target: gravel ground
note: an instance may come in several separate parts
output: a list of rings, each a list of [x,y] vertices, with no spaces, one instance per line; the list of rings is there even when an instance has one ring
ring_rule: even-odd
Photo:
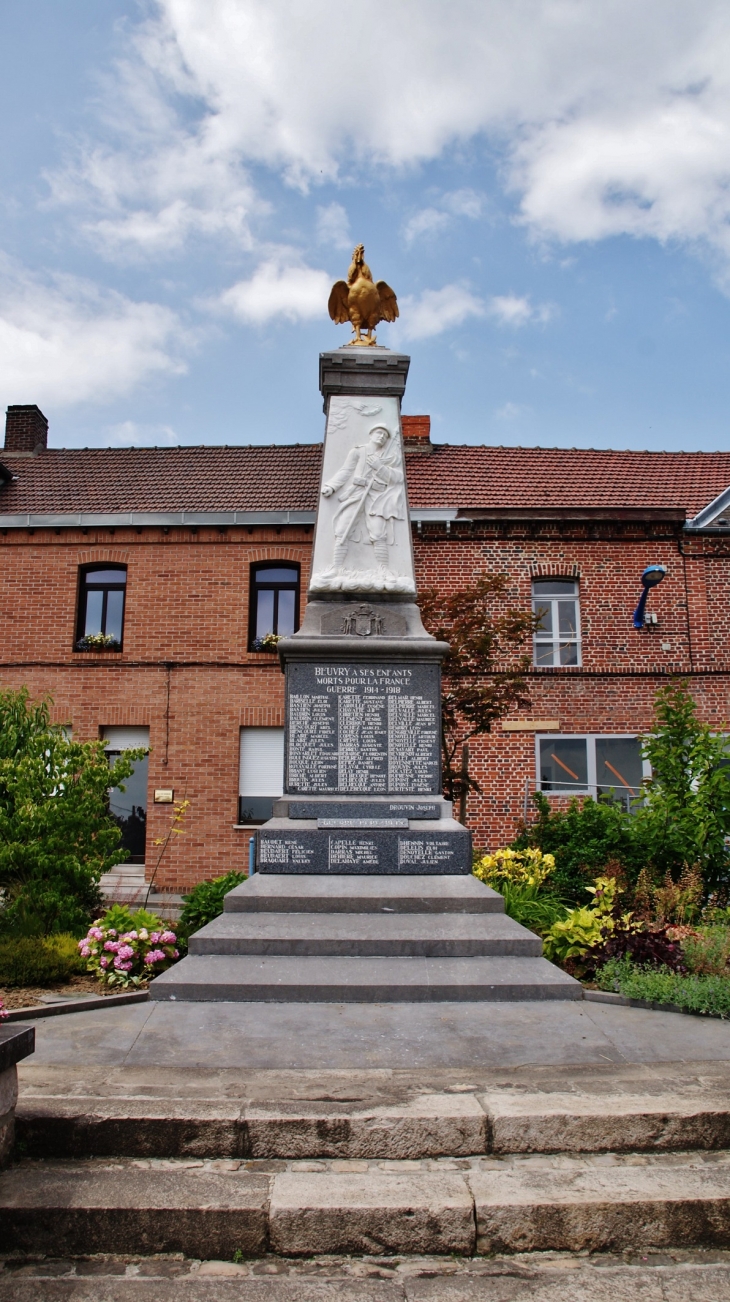
[[[69,981],[43,987],[0,987],[0,998],[8,1010],[34,1006],[44,1002],[41,996],[60,995],[71,997],[82,995],[93,995],[97,996],[118,992],[118,990],[109,990],[103,986],[91,975],[72,976]]]

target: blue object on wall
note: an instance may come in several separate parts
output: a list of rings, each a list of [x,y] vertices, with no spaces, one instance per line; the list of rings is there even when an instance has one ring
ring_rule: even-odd
[[[255,874],[255,860],[256,838],[253,834],[249,839],[249,863],[248,867],[249,877]]]
[[[665,577],[667,572],[666,567],[657,564],[648,566],[642,573],[641,580],[643,591],[633,615],[633,625],[638,630],[642,630],[645,626],[645,610],[649,591],[660,583]]]

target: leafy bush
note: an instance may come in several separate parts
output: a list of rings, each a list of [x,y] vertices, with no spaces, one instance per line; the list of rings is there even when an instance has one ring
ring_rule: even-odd
[[[45,938],[7,937],[0,939],[0,986],[45,986],[68,980],[71,976],[84,970],[84,963],[80,958],[75,937],[67,935],[57,935]]]
[[[538,820],[524,829],[512,844],[512,848],[521,851],[533,847],[554,858],[556,867],[551,880],[556,893],[576,903],[584,902],[588,882],[610,868],[621,873],[629,883],[635,882],[648,857],[648,848],[641,836],[637,836],[635,820],[620,804],[606,799],[572,799],[566,809],[554,808],[543,793],[537,791],[533,798],[538,811]]]
[[[604,942],[618,925],[627,930],[631,929],[631,914],[621,916],[618,910],[618,888],[615,878],[598,877],[593,887],[585,887],[594,898],[593,908],[579,907],[568,912],[564,919],[555,922],[545,937],[545,952],[547,957],[563,964],[571,962],[576,975],[584,975],[586,964],[582,961]]]
[[[124,906],[115,905],[90,927],[87,936],[78,943],[78,951],[86,963],[87,970],[95,975],[101,983],[110,987],[138,987],[168,968],[179,956],[176,945],[176,933],[168,929],[163,921],[142,908],[132,915]]]
[[[659,1004],[671,1004],[691,1012],[717,1016],[725,1018],[730,1017],[730,980],[726,977],[676,973],[665,968],[654,970],[635,966],[626,955],[623,959],[611,959],[597,972],[597,981],[601,989],[619,993],[628,998],[645,1000]]]
[[[687,865],[697,865],[706,891],[727,890],[730,885],[730,857],[728,851],[728,837],[730,833],[730,774],[727,729],[713,729],[697,717],[697,707],[685,681],[676,679],[658,692],[655,701],[655,723],[651,734],[643,738],[645,758],[651,762],[652,777],[646,784],[646,800],[636,811],[636,834],[646,846],[647,856],[657,878],[668,874],[675,882]]]
[[[246,875],[235,871],[231,871],[224,876],[197,884],[190,893],[183,896],[184,906],[179,922],[179,929],[186,936],[200,929],[223,912],[225,895],[246,879]]]
[[[0,930],[1,934],[39,937],[53,933],[82,933],[100,906],[98,884],[102,873],[128,856],[120,847],[121,831],[108,811],[108,789],[122,784],[132,771],[132,762],[144,752],[125,751],[111,768],[102,741],[78,742],[68,738],[63,728],[50,722],[49,701],[31,702],[26,691],[0,693]]]
[[[677,972],[686,972],[685,956],[682,944],[671,936],[671,929],[665,928],[639,930],[626,928],[617,928],[602,944],[590,951],[590,962],[585,974],[596,971],[607,962],[628,957],[635,966],[658,969],[664,968]]]
[[[730,962],[730,929],[726,926],[708,926],[692,931],[681,939],[681,944],[686,968],[689,972],[699,975],[730,975],[728,969]]]
[[[505,883],[498,888],[504,899],[506,913],[517,922],[541,936],[545,935],[559,919],[565,916],[566,905],[553,893],[534,886]]]

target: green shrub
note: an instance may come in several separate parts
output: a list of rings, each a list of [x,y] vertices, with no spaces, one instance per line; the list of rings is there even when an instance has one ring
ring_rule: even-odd
[[[541,936],[545,935],[557,921],[565,916],[566,907],[559,897],[536,886],[504,882],[499,887],[495,887],[504,898],[506,912],[512,919]]]
[[[512,844],[513,849],[522,850],[529,846],[537,847],[545,854],[554,855],[555,863],[552,884],[557,894],[577,903],[585,902],[587,888],[594,878],[603,873],[614,875],[617,868],[621,869],[629,883],[635,882],[649,855],[648,847],[639,832],[635,816],[626,812],[622,805],[608,800],[572,799],[567,809],[553,808],[545,795],[538,791],[533,798],[538,810],[538,820],[525,828]]]
[[[709,926],[700,928],[693,934],[685,937],[681,942],[685,964],[689,972],[698,975],[721,975],[730,976],[728,968],[730,961],[730,929],[726,926]]]
[[[44,986],[66,981],[73,975],[85,971],[85,963],[79,954],[78,945],[74,937],[69,935],[55,935],[47,938],[8,937],[0,939],[0,986]]]
[[[596,979],[600,989],[617,992],[628,998],[645,1000],[659,1004],[672,1004],[690,1012],[719,1016],[725,1018],[730,1017],[730,977],[674,973],[667,969],[654,970],[636,967],[627,958],[608,960],[598,972]]]
[[[95,924],[107,929],[112,928],[120,933],[135,930],[139,931],[145,929],[152,932],[167,930],[167,924],[157,915],[143,908],[137,909],[133,913],[127,905],[116,903],[111,905]]]
[[[105,871],[129,856],[120,848],[121,830],[109,812],[109,787],[123,785],[141,751],[125,751],[111,767],[102,741],[79,742],[67,736],[62,726],[50,722],[50,701],[31,702],[27,689],[0,693],[0,934],[40,938],[49,934],[73,932],[80,937],[101,906],[98,882]]]
[[[245,874],[233,871],[216,879],[199,883],[191,892],[183,896],[185,904],[178,924],[181,934],[188,936],[207,924],[222,913],[224,897],[228,892],[245,881]]]

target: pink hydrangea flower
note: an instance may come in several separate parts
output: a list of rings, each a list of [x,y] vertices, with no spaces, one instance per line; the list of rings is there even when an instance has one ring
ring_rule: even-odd
[[[117,933],[115,929],[111,928],[109,928],[107,934],[111,937],[116,937]]]
[[[88,937],[78,942],[78,949],[82,951],[85,946],[87,945]]]
[[[165,960],[166,956],[163,950],[158,949],[154,949],[149,951],[145,958],[145,964],[152,965],[157,962]]]
[[[160,942],[163,944],[173,944],[176,939],[176,935],[173,931],[165,930],[160,937]]]
[[[108,967],[111,960],[105,956],[100,959],[100,967],[104,968]]]
[[[120,944],[117,951],[119,959],[128,959],[133,957],[134,953],[133,947],[127,944]]]
[[[109,940],[104,943],[104,948],[106,951],[116,953],[119,948],[119,943],[114,941],[109,941]]]
[[[102,929],[98,927],[93,927],[89,929],[87,939],[100,940],[104,940],[104,933]]]
[[[121,969],[125,971],[130,971],[133,966],[132,962],[124,962],[120,964]]]
[[[91,956],[92,950],[88,945],[84,944],[81,949],[81,953],[82,957],[87,958]]]
[[[0,1021],[1,1021],[8,1017],[9,1013],[7,1009],[6,1009],[2,1000],[0,1000]]]
[[[159,943],[160,939],[160,933],[156,932],[152,932],[149,937],[149,942],[153,945]]]

